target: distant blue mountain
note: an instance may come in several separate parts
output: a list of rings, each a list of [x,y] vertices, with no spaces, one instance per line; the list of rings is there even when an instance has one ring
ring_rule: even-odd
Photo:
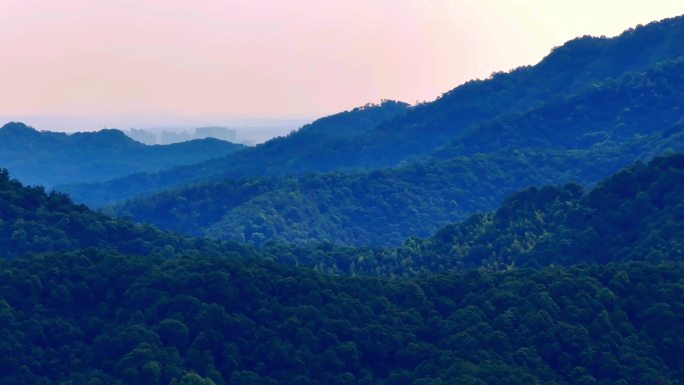
[[[153,172],[180,165],[195,163],[222,156],[243,149],[243,145],[212,139],[195,140],[171,145],[148,146],[133,140],[118,130],[109,129],[96,132],[87,132],[70,134],[43,131],[39,131],[22,123],[10,122],[0,128],[0,167],[6,168],[16,177],[28,184],[35,184],[50,187],[60,184],[84,182],[99,182],[140,172]]]

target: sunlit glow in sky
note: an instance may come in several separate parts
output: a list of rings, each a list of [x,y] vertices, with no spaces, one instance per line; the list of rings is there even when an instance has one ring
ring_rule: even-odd
[[[294,0],[272,1],[247,0],[157,1],[129,0],[0,0],[0,116],[90,117],[102,124],[169,124],[180,121],[244,118],[295,118],[320,116],[386,98],[415,102],[431,99],[467,80],[539,61],[551,48],[582,34],[613,36],[627,28],[684,13],[684,1],[568,0],[362,0]]]

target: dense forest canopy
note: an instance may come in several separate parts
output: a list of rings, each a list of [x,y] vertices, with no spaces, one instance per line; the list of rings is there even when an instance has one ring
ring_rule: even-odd
[[[684,260],[684,154],[655,159],[647,165],[639,162],[601,182],[589,191],[576,184],[556,186],[533,187],[512,195],[494,212],[474,215],[462,222],[446,226],[427,239],[410,238],[399,247],[393,249],[339,248],[327,252],[320,246],[305,248],[292,248],[285,259],[301,265],[315,266],[321,270],[357,274],[413,275],[419,273],[478,268],[500,271],[515,267],[530,267],[634,261],[664,262]],[[275,254],[281,245],[273,245]]]
[[[529,189],[511,196],[499,210],[447,227],[428,240],[410,239],[399,249],[380,250],[337,248],[328,244],[309,249],[271,243],[263,249],[179,237],[150,227],[117,221],[70,202],[68,197],[36,187],[25,187],[0,172],[3,223],[0,238],[6,259],[0,260],[0,384],[408,384],[439,384],[455,380],[468,384],[606,384],[620,382],[642,384],[676,384],[684,379],[678,346],[684,343],[682,237],[684,185],[684,155],[675,155],[631,166],[586,192],[578,185]]]
[[[186,257],[167,259],[125,256],[93,251],[77,251],[43,255],[31,255],[0,263],[0,352],[0,384],[207,384],[441,384],[445,383],[474,384],[675,384],[684,380],[683,363],[679,348],[684,341],[684,313],[681,300],[684,290],[684,265],[636,263],[598,267],[552,268],[494,273],[473,272],[408,279],[334,277],[262,262],[220,258]]]
[[[44,252],[90,248],[116,251],[129,254],[144,255],[154,254],[159,255],[172,256],[176,253],[198,252],[209,255],[228,252],[233,245],[186,237],[161,231],[153,226],[117,220],[95,212],[83,205],[75,205],[67,195],[55,192],[47,192],[41,187],[24,186],[19,182],[10,178],[7,170],[0,170],[0,257],[4,258],[20,256],[28,252]]]
[[[514,266],[545,266],[551,264],[600,263],[637,260],[657,262],[682,259],[684,255],[683,221],[684,205],[684,154],[656,158],[647,165],[639,162],[600,182],[591,191],[577,185],[533,187],[509,196],[495,212],[474,215],[461,222],[443,227],[430,238],[409,238],[400,247],[383,249],[336,247],[330,243],[314,244],[305,247],[269,242],[261,250],[236,244],[182,236],[159,230],[152,226],[113,219],[71,202],[67,196],[37,187],[24,187],[4,171],[0,175],[1,212],[0,243],[5,257],[19,256],[26,252],[42,252],[79,249],[92,247],[139,255],[155,254],[169,256],[190,252],[210,253],[214,255],[230,252],[236,255],[258,255],[263,258],[345,274],[370,274],[411,275],[422,272],[484,268],[499,270]],[[246,183],[240,187],[249,196],[250,189],[265,190],[272,188],[266,181],[263,185]]]

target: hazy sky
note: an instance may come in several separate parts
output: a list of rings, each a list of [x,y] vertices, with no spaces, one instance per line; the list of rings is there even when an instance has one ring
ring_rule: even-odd
[[[577,35],[614,35],[629,27],[684,13],[683,0],[460,0],[296,0],[274,1],[244,0],[147,1],[139,0],[45,0],[0,0],[0,116],[40,116],[59,117],[68,123],[70,117],[88,117],[99,124],[120,125],[169,124],[183,122],[219,123],[228,118],[272,117],[316,117],[386,98],[408,101],[430,100],[470,78],[486,77],[492,72],[537,62],[553,47]]]

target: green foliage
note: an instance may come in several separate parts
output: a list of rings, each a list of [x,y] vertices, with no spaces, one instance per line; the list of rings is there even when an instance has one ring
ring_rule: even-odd
[[[512,116],[502,117],[480,124],[472,131],[436,151],[435,156],[439,158],[448,158],[459,155],[496,151],[502,148],[534,148],[585,149],[648,140],[656,142],[671,139],[673,135],[681,135],[684,119],[680,106],[684,98],[681,88],[684,84],[684,59],[679,59],[657,64],[645,71],[629,73],[617,79],[610,79],[592,84],[589,88],[578,93],[542,104],[537,108]]]
[[[0,263],[0,335],[0,384],[59,384],[69,383],[130,384],[327,384],[331,383],[414,384],[464,383],[473,384],[550,384],[607,383],[674,383],[684,380],[684,362],[678,349],[684,342],[684,321],[682,309],[684,266],[680,263],[657,265],[645,263],[564,269],[518,270],[503,273],[471,272],[406,279],[336,277],[255,260],[245,262],[229,258],[184,257],[165,260],[92,251],[23,256]]]
[[[172,380],[170,385],[216,385],[211,379],[204,378],[194,373],[190,373],[185,375],[179,380]]]
[[[398,248],[382,250],[343,248],[327,253],[327,258],[310,257],[319,254],[318,247],[293,249],[287,259],[324,270],[348,273],[407,275],[423,272],[434,272],[475,268],[498,271],[518,266],[536,267],[554,264],[600,263],[642,260],[654,262],[684,260],[684,154],[653,159],[647,166],[639,162],[600,183],[590,192],[575,184],[528,189],[510,196],[499,209],[491,213],[475,215],[462,222],[444,227],[429,239],[410,238]],[[272,254],[277,254],[279,246],[274,244]]]
[[[74,205],[66,195],[55,192],[46,193],[43,187],[24,187],[18,181],[10,179],[7,170],[0,170],[0,257],[9,257],[21,255],[27,252],[41,252],[87,248],[109,249],[125,253],[143,255],[154,254],[169,257],[181,252],[200,252],[211,255],[234,252],[240,254],[248,250],[241,246],[189,238],[161,231],[152,226],[114,220],[104,215],[96,213],[83,205]]]
[[[599,169],[588,153],[563,154],[559,152],[531,150],[499,153],[414,165],[368,173],[338,173],[283,179],[240,179],[187,187],[133,200],[104,210],[119,217],[128,217],[167,229],[193,235],[261,244],[273,239],[304,244],[324,241],[356,245],[397,245],[410,235],[427,236],[443,225],[465,218],[471,213],[495,207],[514,188],[522,188],[542,181],[561,182],[568,179],[598,180],[606,170],[618,169],[629,153],[614,152],[618,160],[607,160]],[[574,162],[575,169],[568,170],[567,165]]]
[[[683,241],[684,155],[674,155],[624,170],[588,191],[577,185],[528,189],[510,197],[500,209],[445,228],[428,240],[408,239],[400,248],[384,250],[338,248],[329,243],[305,248],[268,243],[264,250],[183,238],[146,226],[121,222],[72,204],[66,196],[11,181],[6,170],[0,173],[1,249],[6,257],[0,264],[0,384],[224,385],[239,384],[442,384],[446,383],[487,384],[682,383],[684,362],[678,348],[684,344],[684,283]],[[547,265],[589,263],[569,268]],[[325,274],[330,271],[351,273],[344,275]],[[287,264],[316,267],[317,271]]]

